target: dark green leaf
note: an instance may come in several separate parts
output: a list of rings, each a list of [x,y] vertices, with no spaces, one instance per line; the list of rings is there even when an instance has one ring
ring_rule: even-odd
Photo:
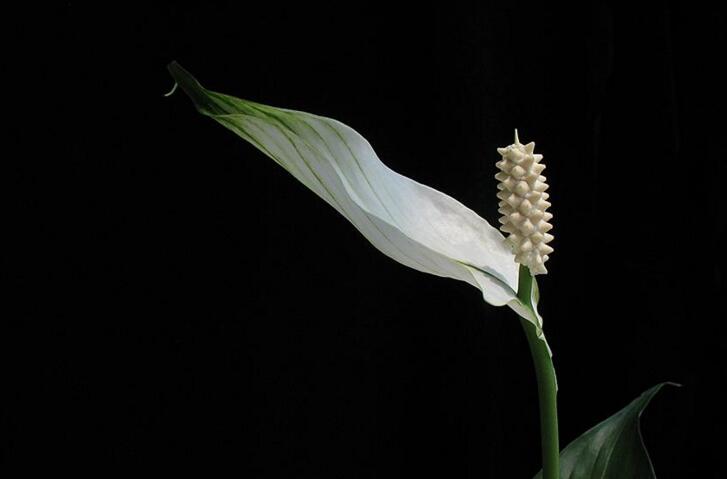
[[[655,473],[641,435],[639,420],[642,412],[656,393],[666,384],[676,385],[672,383],[661,383],[649,389],[619,412],[592,428],[571,443],[560,454],[560,471],[561,479],[655,479]],[[535,478],[542,479],[542,471]]]

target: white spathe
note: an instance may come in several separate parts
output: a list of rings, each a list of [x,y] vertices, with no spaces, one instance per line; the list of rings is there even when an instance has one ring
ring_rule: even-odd
[[[507,305],[541,329],[542,323],[537,313],[521,303],[516,296],[518,285],[518,265],[503,235],[474,212],[450,196],[396,173],[381,162],[368,141],[355,131],[339,121],[303,112],[271,107],[206,90],[188,73],[174,62],[169,68],[177,83],[192,99],[200,112],[209,116],[258,148],[343,215],[379,250],[400,263],[423,272],[464,281],[480,289],[486,302],[496,306]]]

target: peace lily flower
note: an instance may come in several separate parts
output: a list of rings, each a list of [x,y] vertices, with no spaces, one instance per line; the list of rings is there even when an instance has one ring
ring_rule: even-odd
[[[497,164],[498,193],[501,230],[508,235],[507,239],[478,215],[451,197],[392,171],[381,162],[368,142],[351,128],[335,120],[302,112],[272,107],[206,90],[187,72],[173,62],[168,68],[177,83],[191,98],[199,111],[212,118],[252,144],[304,184],[350,221],[376,248],[400,263],[423,272],[464,281],[480,289],[485,301],[496,306],[508,305],[520,315],[535,367],[538,390],[543,468],[537,479],[556,479],[567,476],[576,479],[621,479],[625,477],[655,477],[639,432],[637,419],[644,407],[662,385],[657,385],[614,416],[592,428],[573,442],[560,455],[556,399],[557,387],[551,353],[542,333],[542,321],[536,310],[538,295],[534,275],[547,273],[544,265],[553,249],[547,244],[552,240],[547,185],[543,172],[542,156],[534,153],[534,143],[521,144],[515,131],[515,143],[497,151],[503,157]],[[600,461],[620,450],[619,461]]]
[[[281,166],[345,217],[380,251],[400,263],[422,272],[463,281],[480,289],[485,301],[496,306],[507,305],[532,324],[542,340],[542,320],[535,309],[537,287],[528,299],[518,298],[519,267],[511,247],[502,234],[474,212],[450,196],[395,172],[382,163],[367,140],[351,128],[338,121],[304,112],[273,107],[206,90],[176,62],[168,67],[177,84],[193,101],[199,112],[210,117],[249,142]]]

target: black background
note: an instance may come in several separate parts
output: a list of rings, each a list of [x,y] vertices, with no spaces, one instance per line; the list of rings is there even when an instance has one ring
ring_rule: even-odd
[[[5,17],[14,67],[7,69],[6,101],[21,103],[22,115],[11,118],[5,163],[11,167],[9,244],[3,251],[12,314],[4,315],[2,461],[5,471],[51,467],[57,471],[164,471],[202,467],[212,476],[224,469],[240,477],[390,478],[429,474],[444,477],[532,477],[540,465],[536,391],[528,349],[513,311],[486,305],[474,287],[408,270],[374,250],[347,221],[249,145],[195,111],[183,93],[163,98],[173,83],[164,66],[176,59],[211,89],[265,103],[331,116],[357,129],[391,168],[455,197],[492,223],[496,222],[495,148],[512,142],[513,127],[546,158],[556,238],[547,276],[540,279],[541,309],[559,373],[561,437],[564,445],[659,381],[677,381],[685,387],[664,389],[644,415],[644,434],[659,477],[725,477],[722,452],[725,319],[723,307],[724,159],[724,12],[683,6],[578,7],[424,4],[401,11],[362,4],[321,7],[247,6],[241,2],[193,7],[68,4]]]

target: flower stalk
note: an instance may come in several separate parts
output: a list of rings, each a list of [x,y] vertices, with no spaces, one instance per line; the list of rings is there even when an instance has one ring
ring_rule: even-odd
[[[559,479],[559,443],[557,405],[557,383],[555,371],[550,351],[546,342],[538,336],[535,326],[531,322],[521,318],[521,323],[524,329],[534,364],[538,390],[540,422],[543,479]],[[532,305],[533,285],[534,285],[533,277],[528,267],[521,265],[519,277],[518,297],[524,305]]]

